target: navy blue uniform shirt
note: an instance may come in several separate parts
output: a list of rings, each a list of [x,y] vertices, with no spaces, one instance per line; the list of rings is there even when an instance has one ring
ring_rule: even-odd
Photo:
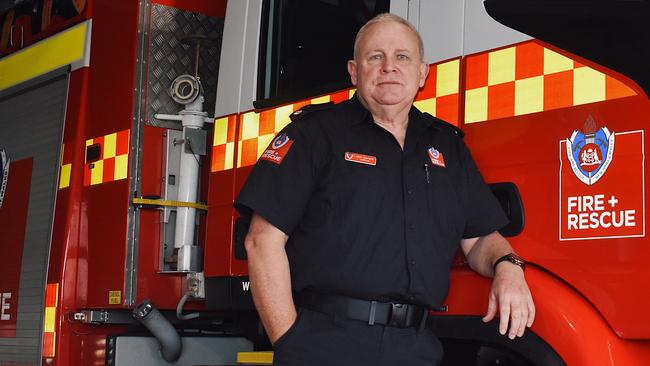
[[[507,219],[497,201],[483,180],[460,134],[454,127],[412,107],[409,114],[409,120],[403,150],[392,134],[373,122],[372,116],[355,97],[330,108],[308,113],[288,125],[278,136],[256,164],[234,204],[242,215],[250,215],[254,211],[289,236],[286,246],[294,292],[307,289],[321,293],[344,295],[368,300],[409,302],[433,307],[440,306],[448,291],[450,265],[462,239],[486,235],[506,225]]]

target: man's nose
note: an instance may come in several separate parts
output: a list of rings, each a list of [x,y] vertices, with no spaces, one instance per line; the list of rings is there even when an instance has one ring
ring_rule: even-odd
[[[396,70],[395,63],[393,59],[389,57],[385,57],[382,66],[382,72],[385,73],[390,73],[395,71]]]

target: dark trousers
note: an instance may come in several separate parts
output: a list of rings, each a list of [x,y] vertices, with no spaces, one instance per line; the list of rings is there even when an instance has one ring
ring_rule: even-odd
[[[297,322],[274,344],[274,366],[362,366],[366,365],[379,366],[435,366],[440,363],[443,353],[441,345],[433,331],[426,327],[420,330],[414,327],[406,328],[398,328],[379,325],[370,326],[360,321],[345,319],[338,319],[331,316],[299,307]]]

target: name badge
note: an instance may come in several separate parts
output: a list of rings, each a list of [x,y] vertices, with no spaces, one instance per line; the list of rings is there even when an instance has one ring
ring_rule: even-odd
[[[344,157],[346,161],[375,166],[378,159],[374,156],[351,152],[345,152]]]

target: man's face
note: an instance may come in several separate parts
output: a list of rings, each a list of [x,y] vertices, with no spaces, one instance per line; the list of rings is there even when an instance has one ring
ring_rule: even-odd
[[[405,25],[391,21],[385,21],[371,25],[359,41],[357,52],[357,58],[348,62],[348,70],[350,74],[352,83],[356,86],[358,94],[367,104],[385,106],[411,104],[419,88],[423,86],[428,72],[428,66],[422,62],[416,35]]]

